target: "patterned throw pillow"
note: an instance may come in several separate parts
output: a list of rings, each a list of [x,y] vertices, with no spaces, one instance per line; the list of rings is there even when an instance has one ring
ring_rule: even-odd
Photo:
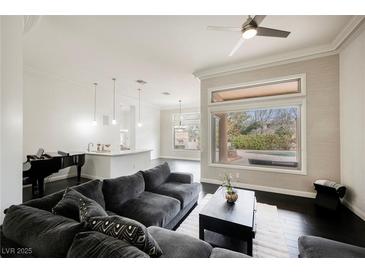
[[[163,254],[161,249],[153,237],[149,233],[144,225],[134,220],[125,217],[117,216],[109,216],[107,217],[92,217],[88,219],[88,225],[93,231],[97,231],[115,238],[126,241],[148,254],[151,257],[159,257]]]
[[[108,216],[107,212],[96,202],[93,200],[83,198],[79,198],[79,214],[80,222],[87,222],[87,220],[91,217],[95,217],[99,216],[103,217],[104,216]]]
[[[56,215],[61,215],[65,217],[73,219],[80,222],[80,203],[83,201],[87,202],[88,205],[93,204],[93,212],[98,212],[92,216],[107,216],[107,214],[103,208],[99,204],[93,200],[88,198],[77,191],[72,189],[67,188],[64,193],[62,198],[52,209],[52,213]],[[90,216],[91,214],[87,215]]]

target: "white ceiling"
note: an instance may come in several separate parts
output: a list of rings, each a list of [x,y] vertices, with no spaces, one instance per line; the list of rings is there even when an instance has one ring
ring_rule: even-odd
[[[247,16],[43,16],[39,23],[24,39],[24,63],[32,68],[92,86],[93,82],[98,81],[103,88],[111,88],[112,84],[111,77],[118,78],[118,91],[129,96],[137,97],[135,79],[143,79],[149,83],[144,87],[143,99],[162,108],[178,106],[178,100],[182,98],[183,106],[199,106],[199,81],[192,75],[194,71],[218,66],[251,61],[255,59],[329,45],[351,20],[353,16],[267,16],[261,25],[291,31],[290,35],[287,39],[258,37],[248,40],[233,57],[227,57],[230,51],[239,38],[239,33],[206,31],[207,25],[240,26]],[[162,94],[166,91],[171,93],[170,97]]]

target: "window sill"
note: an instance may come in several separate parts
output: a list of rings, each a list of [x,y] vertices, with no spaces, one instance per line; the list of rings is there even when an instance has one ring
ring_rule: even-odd
[[[178,151],[176,152],[184,151],[199,152],[200,152],[200,149],[173,149],[173,151]]]
[[[231,165],[227,164],[209,163],[208,166],[209,167],[225,168],[232,169],[238,169],[255,171],[264,172],[281,173],[285,174],[302,175],[304,176],[307,175],[307,171],[305,169],[299,170],[293,170],[281,168],[268,167],[250,166]]]

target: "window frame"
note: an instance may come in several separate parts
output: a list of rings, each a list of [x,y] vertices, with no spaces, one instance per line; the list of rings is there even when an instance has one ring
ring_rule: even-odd
[[[175,132],[176,126],[175,122],[174,117],[176,114],[180,114],[177,112],[173,113],[172,113],[171,117],[172,123],[172,129],[171,127],[172,133],[172,150],[177,152],[188,151],[194,152],[197,151],[197,152],[201,151],[201,137],[199,140],[199,149],[179,149],[175,148]],[[201,113],[199,112],[183,112],[181,113],[182,115],[187,114],[194,114],[198,113],[199,115],[199,124],[198,122],[199,130],[199,138],[201,135]]]
[[[208,90],[208,104],[207,113],[209,138],[208,139],[208,167],[214,167],[232,169],[236,169],[257,171],[303,175],[307,175],[307,157],[306,124],[306,78],[305,74],[298,74],[294,75],[271,79],[240,84],[230,85],[229,88],[239,88],[245,86],[252,85],[253,82],[257,85],[262,84],[267,84],[272,81],[276,82],[285,80],[296,79],[300,79],[301,87],[301,92],[294,94],[270,96],[244,99],[240,100],[221,102],[211,103],[212,91],[218,91],[222,89],[227,89],[228,86],[215,87]],[[300,138],[299,142],[300,150],[300,169],[292,169],[270,166],[249,166],[214,163],[212,159],[213,147],[213,138],[212,115],[217,112],[229,112],[250,110],[253,109],[288,107],[289,106],[295,106],[299,108],[300,114],[299,124],[300,128]]]

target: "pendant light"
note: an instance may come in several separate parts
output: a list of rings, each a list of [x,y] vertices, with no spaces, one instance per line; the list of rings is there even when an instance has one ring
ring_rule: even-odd
[[[96,101],[97,103],[96,99],[97,101],[96,95],[97,97],[97,92],[96,90],[98,83],[93,83],[94,87],[94,115],[92,123],[93,126],[96,126],[97,125],[96,114]]]
[[[112,78],[113,82],[114,82],[113,97],[113,116],[112,123],[113,125],[117,124],[116,117],[116,78]]]
[[[182,129],[185,127],[182,125],[182,102],[183,101],[179,100],[179,125],[177,126],[175,126],[175,128]]]
[[[139,95],[138,93],[138,105],[139,103],[138,109],[139,113],[138,114],[138,121],[137,125],[138,127],[142,127],[141,118],[141,90],[139,87],[138,91]]]
[[[140,88],[136,89],[138,90],[138,121],[137,125],[138,127],[142,127],[143,123],[142,125],[141,116],[141,93],[142,89]],[[146,84],[147,82],[143,80],[136,80],[136,82],[142,86]]]

